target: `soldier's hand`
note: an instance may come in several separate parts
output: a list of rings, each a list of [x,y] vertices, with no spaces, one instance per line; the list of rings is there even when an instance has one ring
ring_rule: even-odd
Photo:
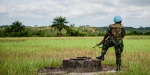
[[[100,43],[101,45],[104,41],[104,38]]]

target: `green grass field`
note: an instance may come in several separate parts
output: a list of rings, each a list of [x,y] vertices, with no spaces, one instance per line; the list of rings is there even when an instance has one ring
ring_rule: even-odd
[[[101,51],[98,47],[93,49],[92,47],[96,45],[96,43],[98,43],[104,38],[102,37],[23,37],[17,38],[0,38],[0,75],[37,75],[37,70],[45,67],[52,66],[58,67],[62,62],[63,58],[73,58],[81,56],[89,56],[93,58],[97,56],[101,55]],[[124,50],[122,54],[122,64],[121,66],[126,68],[126,71],[122,71],[117,73],[117,74],[128,75],[150,75],[150,36],[126,36],[124,39]],[[109,48],[105,56],[105,60],[103,62],[102,60],[102,65],[112,65],[116,66],[116,62],[115,51],[113,47]]]

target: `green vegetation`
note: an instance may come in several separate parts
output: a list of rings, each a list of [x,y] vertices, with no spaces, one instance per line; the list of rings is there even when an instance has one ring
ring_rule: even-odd
[[[14,38],[0,38],[0,74],[3,75],[37,75],[37,71],[42,68],[50,66],[57,67],[61,64],[63,59],[66,58],[73,58],[81,56],[89,56],[93,58],[97,56],[101,55],[101,49],[97,48],[91,48],[97,44],[98,43],[104,38],[102,37],[24,37],[16,38],[18,37]],[[150,73],[150,46],[150,36],[141,36],[137,35],[139,36],[126,36],[124,40],[124,50],[122,54],[122,63],[121,67],[126,67],[126,69],[127,70],[116,73],[119,75],[149,75]],[[102,61],[102,65],[115,65],[116,67],[116,61],[114,48],[112,46],[107,52],[105,57],[105,61]]]
[[[150,31],[150,27],[144,27],[140,26],[139,28],[127,27],[125,27],[126,32],[129,32],[133,30],[140,32],[145,32]],[[104,26],[106,27],[98,27],[96,28],[101,28],[107,30],[108,28],[108,26]]]
[[[0,29],[0,37],[24,37],[22,36],[27,37],[32,35],[26,30],[25,31],[25,26],[21,23],[23,22],[18,21],[14,21],[16,22],[13,22],[11,26],[8,26],[3,29],[4,28]]]
[[[76,31],[78,30],[74,30],[71,28],[69,28],[66,33],[67,36],[86,36],[86,34],[82,32]]]
[[[61,30],[63,29],[67,29],[70,28],[66,25],[64,25],[70,22],[66,21],[66,17],[62,18],[64,17],[60,16],[58,17],[56,17],[52,23],[54,24],[50,27],[60,30],[59,31],[59,38],[61,35]]]
[[[0,37],[55,37],[59,36],[59,31],[54,29],[55,28],[45,26],[43,27],[25,27],[25,30],[23,31],[17,32],[13,32],[12,33],[11,28],[12,27],[8,26],[5,28],[1,28],[0,31]],[[63,36],[67,37],[70,36],[104,36],[106,33],[107,32],[103,29],[99,29],[95,27],[70,27],[66,30],[64,29],[62,29],[60,35]],[[145,32],[141,32],[134,30],[133,30],[129,32],[126,32],[126,35],[150,35],[150,31]]]
[[[72,72],[68,71],[65,73],[68,74]]]
[[[104,36],[106,34],[108,27],[92,27],[89,25],[80,25],[79,27],[75,27],[75,24],[74,23],[69,26],[65,25],[65,24],[69,23],[66,18],[66,17],[59,16],[55,18],[54,19],[52,23],[54,23],[48,27],[49,26],[47,26],[38,27],[38,25],[34,25],[36,26],[34,27],[27,26],[26,28],[22,23],[23,22],[18,21],[14,21],[11,26],[7,25],[3,26],[0,26],[0,37],[55,37],[60,36],[58,37],[62,36],[66,37],[75,36],[83,36],[81,37],[88,36],[93,36],[91,37],[100,36]],[[125,27],[126,33],[126,35],[150,35],[150,27],[148,27],[142,28],[144,27],[137,28],[129,27]]]
[[[25,26],[24,25],[23,26],[21,22],[17,21],[13,22],[11,26],[11,30],[14,32],[20,32],[25,30]]]
[[[59,29],[56,29],[60,26],[56,27],[56,28],[51,26],[49,27],[45,26],[41,27],[38,27],[37,25],[34,27],[25,27],[25,28],[24,32],[23,30],[18,31],[20,32],[15,32],[11,30],[11,26],[3,27],[5,28],[0,28],[0,37],[56,37],[60,35],[61,36],[69,37],[70,36],[104,36],[106,33],[107,28],[106,30],[102,28],[92,27],[89,26],[85,27],[87,26],[83,27],[82,26],[78,27],[71,27],[71,25],[68,29],[67,26],[65,24],[64,28],[65,26],[67,29],[64,29],[62,28],[60,33]],[[126,31],[126,35],[150,35],[150,31],[145,32],[141,32],[136,30],[131,30],[133,31]]]

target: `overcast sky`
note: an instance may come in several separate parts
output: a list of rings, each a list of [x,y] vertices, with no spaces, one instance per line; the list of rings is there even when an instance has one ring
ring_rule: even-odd
[[[113,24],[114,22],[113,20],[114,16],[119,15],[122,17],[122,22],[123,26],[128,26],[137,28],[141,26],[146,27],[150,27],[150,0],[0,0],[0,26],[3,25],[11,25],[13,21],[19,20],[21,23],[22,21],[25,26],[36,26],[34,25],[43,26],[48,26],[52,24],[53,19],[57,16],[61,16],[66,17],[67,21],[69,21],[70,22],[66,25],[70,26],[70,24],[74,23],[77,28],[80,25],[88,25],[97,27],[108,26],[109,24]]]

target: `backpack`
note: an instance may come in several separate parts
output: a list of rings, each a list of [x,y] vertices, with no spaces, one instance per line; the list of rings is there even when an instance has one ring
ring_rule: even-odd
[[[111,32],[111,36],[112,38],[118,40],[116,39],[120,39],[124,38],[125,34],[124,30],[124,26],[123,26],[120,24],[112,24],[114,25],[109,25],[110,30]]]

